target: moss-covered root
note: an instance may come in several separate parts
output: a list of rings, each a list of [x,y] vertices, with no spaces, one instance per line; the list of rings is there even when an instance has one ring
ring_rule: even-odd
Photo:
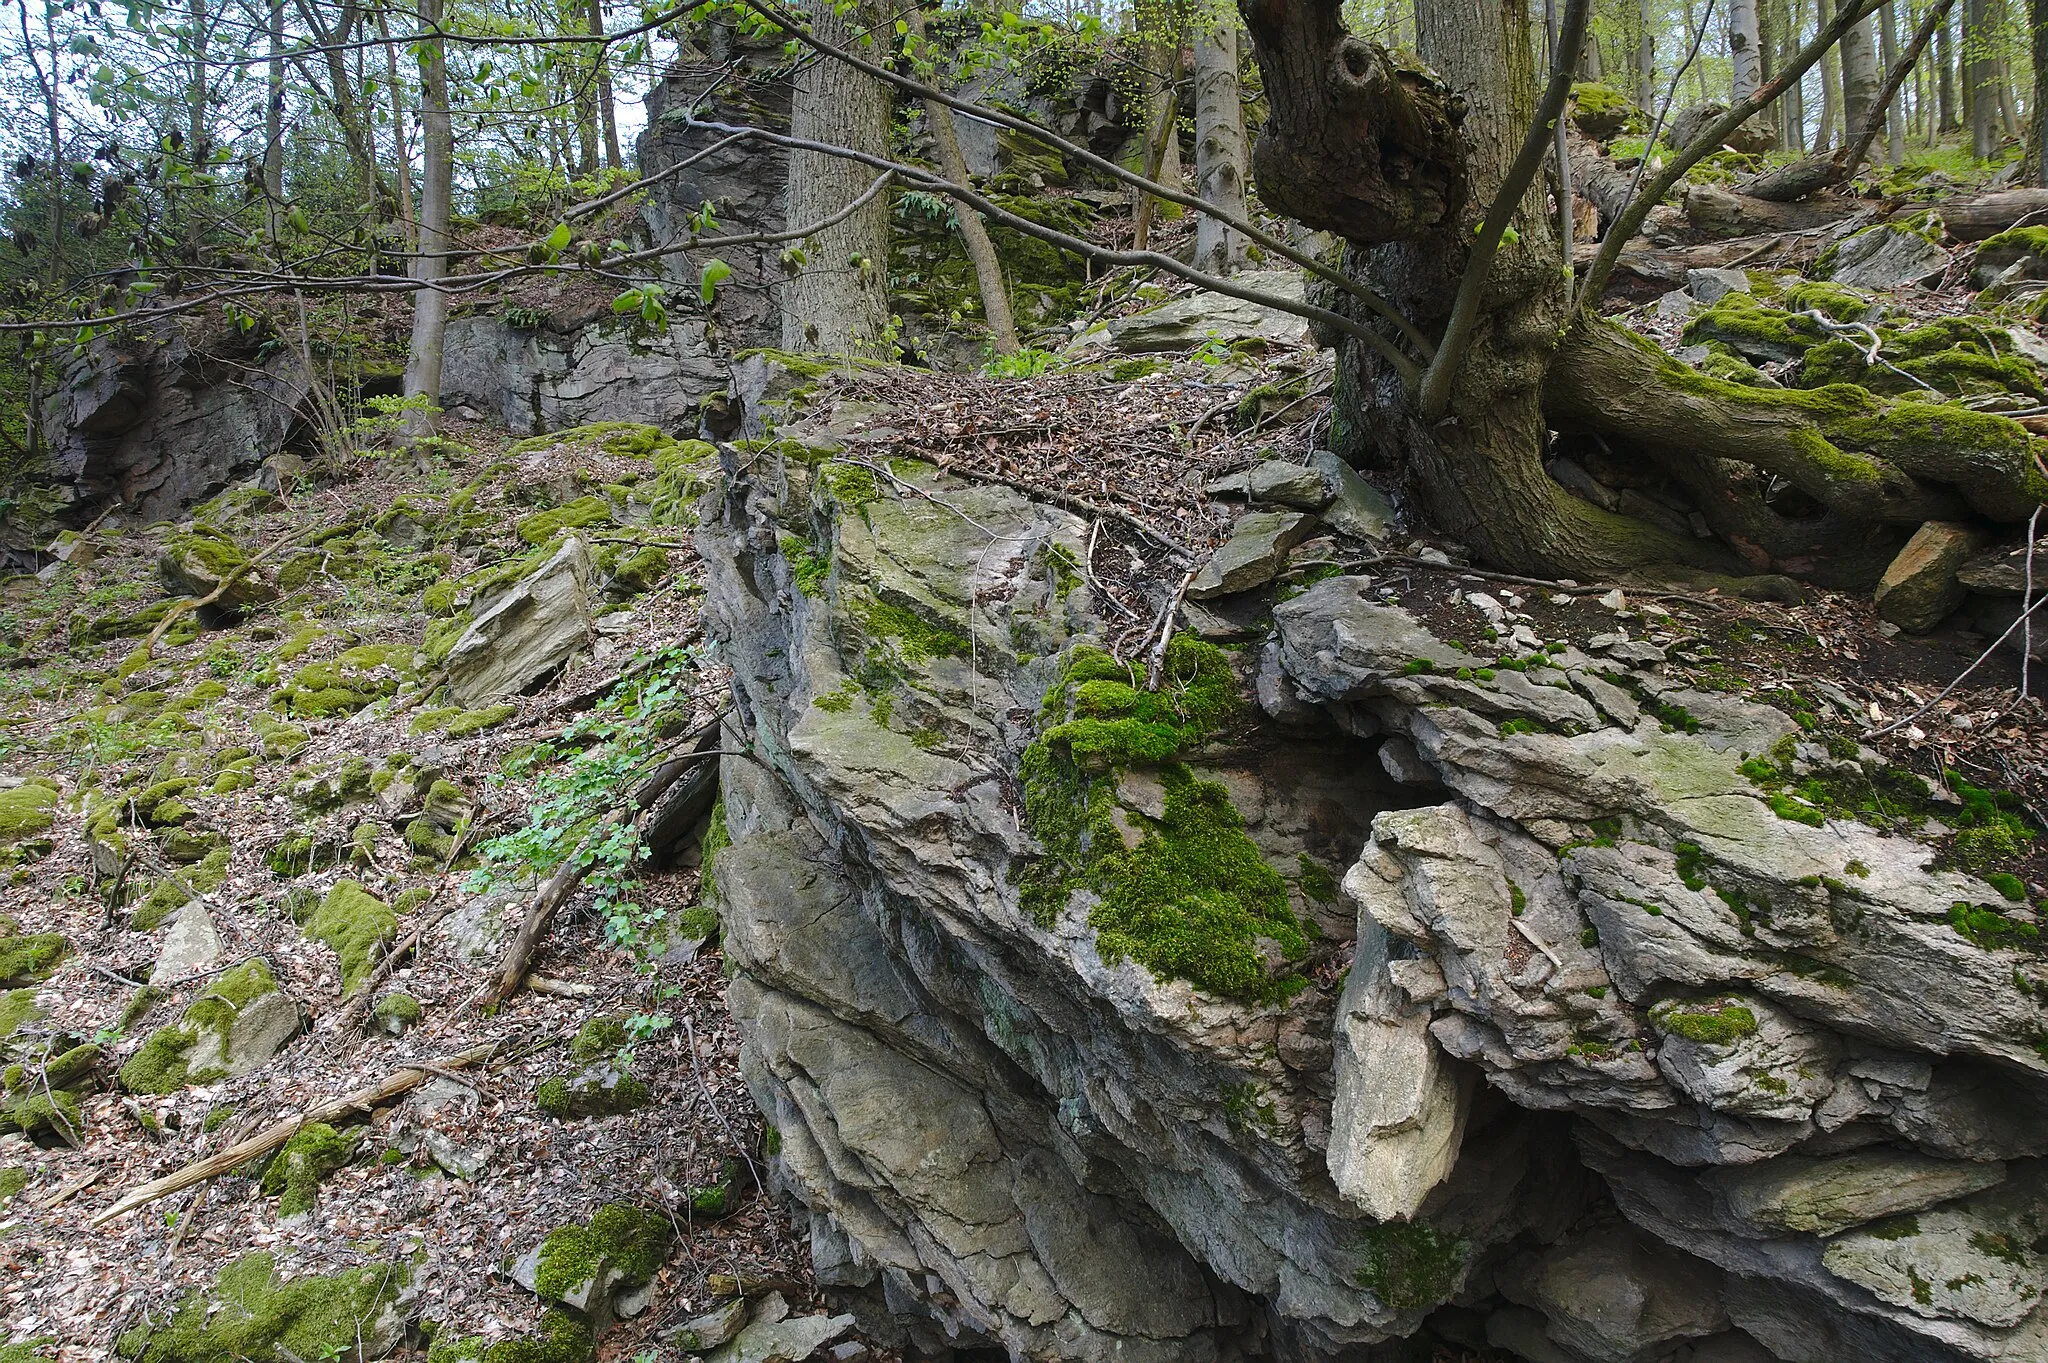
[[[1546,379],[1543,408],[1555,429],[1591,432],[1656,459],[1660,450],[1677,450],[1702,464],[1726,459],[1780,476],[1830,511],[1857,522],[1905,524],[1958,517],[1967,506],[1994,520],[2021,521],[2048,491],[2032,456],[2041,443],[2015,422],[1948,404],[1883,400],[1858,387],[1841,383],[1815,389],[1767,390],[1719,380],[1694,371],[1613,322],[1582,316],[1563,340]]]

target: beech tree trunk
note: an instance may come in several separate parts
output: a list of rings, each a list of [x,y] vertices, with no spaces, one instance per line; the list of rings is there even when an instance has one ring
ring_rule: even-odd
[[[806,256],[782,290],[784,348],[796,351],[877,355],[889,320],[887,293],[889,201],[881,194],[845,220],[815,232],[801,244]],[[889,99],[876,79],[842,62],[815,59],[800,68],[792,85],[791,136],[841,145],[877,157],[889,156]],[[791,150],[788,162],[785,221],[791,230],[822,221],[842,211],[869,187],[873,174],[853,161],[814,152]],[[815,5],[811,18],[813,33],[832,46],[858,49],[862,33],[877,24],[867,4],[840,13],[832,4]]]
[[[1937,117],[1935,137],[1957,131],[1961,127],[1957,117],[1956,106],[1953,51],[1950,22],[1945,20],[1935,32],[1937,85],[1936,93]],[[1930,145],[1936,140],[1930,137]]]
[[[1763,83],[1762,59],[1757,0],[1729,0],[1727,42],[1731,60],[1731,103],[1749,99]]]
[[[1984,46],[1991,38],[1987,28],[1988,0],[1968,0],[1965,21],[1963,52],[1964,81],[1970,116],[1973,154],[1979,159],[1988,159],[1995,147],[1995,95],[1989,90],[1994,64],[1984,58]]]
[[[619,137],[609,54],[603,46],[593,46],[597,103],[603,135],[606,167],[615,170],[625,167]],[[588,34],[602,37],[606,32],[602,0],[587,0]]]
[[[1843,98],[1843,142],[1849,141],[1865,126],[1874,105],[1881,79],[1877,63],[1877,54],[1872,38],[1870,21],[1865,20],[1848,28],[1841,43]]]
[[[453,142],[445,39],[438,36],[444,13],[443,0],[418,0],[421,81],[422,181],[418,246],[412,276],[424,286],[414,292],[414,316],[405,383],[405,394],[438,404],[448,306],[447,295],[432,286],[448,273],[453,170]],[[434,412],[416,407],[407,414],[408,430],[416,436],[431,434],[435,425]]]
[[[1640,34],[1635,56],[1635,103],[1639,109],[1649,110],[1654,108],[1657,96],[1655,73],[1655,18],[1652,0],[1638,0],[1638,19]]]
[[[1905,160],[1905,130],[1900,97],[1896,91],[1887,103],[1885,111],[1886,143],[1889,162],[1895,165]],[[1897,38],[1894,2],[1887,0],[1877,15],[1884,71],[1890,72],[1899,61],[1899,48]]]
[[[1822,102],[1813,148],[1816,153],[1825,151],[1836,143],[1835,129],[1841,110],[1841,86],[1837,54],[1830,52],[1820,62]],[[1817,26],[1824,29],[1834,17],[1834,0],[1817,0]]]
[[[1246,217],[1245,184],[1247,153],[1238,75],[1238,17],[1234,6],[1211,2],[1196,13],[1194,25],[1197,191],[1202,200],[1238,219]],[[1196,225],[1195,266],[1212,274],[1227,275],[1245,264],[1246,239],[1213,218],[1200,216]]]
[[[2033,183],[2038,186],[2048,186],[2048,0],[2028,0],[2031,65],[2033,70],[2032,98],[2029,109],[2029,137],[2032,155]]]

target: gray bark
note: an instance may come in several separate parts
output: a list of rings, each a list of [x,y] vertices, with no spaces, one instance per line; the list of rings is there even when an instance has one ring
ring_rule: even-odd
[[[1246,216],[1245,189],[1247,150],[1238,76],[1238,16],[1234,5],[1210,4],[1196,14],[1194,38],[1197,157],[1197,191],[1203,201],[1239,220]],[[1202,215],[1197,221],[1194,266],[1212,274],[1228,274],[1246,263],[1246,239],[1215,219]]]
[[[1823,56],[1821,63],[1822,104],[1813,149],[1816,153],[1827,150],[1836,143],[1835,130],[1841,109],[1841,85],[1837,51],[1831,51]],[[1832,0],[1817,0],[1817,27],[1824,29],[1833,19],[1835,6]]]
[[[593,46],[595,66],[596,93],[604,143],[605,165],[614,170],[624,167],[617,125],[615,102],[608,50],[600,46]],[[601,37],[606,31],[602,0],[588,0],[588,34]]]
[[[438,402],[448,306],[446,294],[431,286],[447,274],[453,171],[453,143],[445,40],[436,36],[443,19],[443,0],[419,0],[418,12],[421,22],[421,115],[423,155],[418,251],[412,274],[423,286],[414,293],[414,315],[410,351],[405,378],[405,395]],[[408,428],[415,436],[431,433],[434,422],[430,412],[416,410],[408,415]]]
[[[1635,103],[1639,109],[1654,109],[1657,97],[1655,74],[1655,17],[1652,0],[1639,0],[1638,11],[1640,35],[1635,58]]]
[[[283,0],[270,0],[268,11],[268,57],[265,112],[265,142],[262,169],[264,188],[268,199],[267,210],[273,236],[276,232],[283,199],[282,119],[284,102],[283,15]]]
[[[1987,0],[1969,0],[1965,18],[1963,50],[1964,82],[1970,115],[1973,153],[1979,160],[1988,158],[1996,146],[1995,97],[1989,86],[1996,66],[1982,57],[1982,45],[1989,41]]]
[[[1843,91],[1843,129],[1845,142],[1864,126],[1874,105],[1881,79],[1869,19],[1849,27],[1840,43]]]
[[[889,201],[884,193],[845,220],[815,233],[801,243],[806,257],[783,289],[783,341],[785,349],[839,354],[873,353],[888,322],[887,271]],[[889,155],[889,100],[876,79],[840,61],[816,59],[801,67],[793,83],[791,136],[836,144],[881,158]],[[785,220],[791,231],[839,213],[868,187],[872,174],[855,162],[814,152],[792,150],[789,161]],[[840,15],[832,5],[818,5],[812,14],[812,30],[820,40],[840,48],[858,48],[862,32],[875,25],[866,5]]]
[[[1886,106],[1886,144],[1890,163],[1896,165],[1905,160],[1905,126],[1901,108],[1902,100],[1895,94]],[[1877,15],[1884,69],[1888,72],[1895,67],[1899,59],[1895,5],[1893,0],[1887,0]]]
[[[1729,0],[1727,39],[1732,71],[1731,88],[1731,103],[1749,99],[1762,84],[1762,61],[1757,0]]]

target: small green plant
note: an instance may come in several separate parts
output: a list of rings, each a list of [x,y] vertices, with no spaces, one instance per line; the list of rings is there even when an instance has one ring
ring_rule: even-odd
[[[1040,377],[1057,363],[1057,356],[1050,352],[1026,346],[1009,355],[994,355],[982,365],[982,372],[985,377],[1004,379],[1028,379]]]

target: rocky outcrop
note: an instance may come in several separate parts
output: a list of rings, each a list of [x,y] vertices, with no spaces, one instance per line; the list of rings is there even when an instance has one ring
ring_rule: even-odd
[[[96,339],[71,365],[44,406],[43,419],[49,447],[47,477],[82,507],[115,506],[140,522],[168,517],[253,471],[280,448],[298,424],[308,385],[289,348],[262,345],[264,337],[166,323],[129,339]]]
[[[712,858],[747,1079],[776,1133],[775,1178],[803,1209],[820,1278],[867,1328],[936,1353],[992,1342],[1025,1359],[1376,1359],[1399,1336],[1542,1359],[1929,1360],[2048,1358],[2038,1223],[2048,1216],[2048,1032],[2031,913],[1973,874],[1934,868],[1927,844],[1856,818],[1856,790],[1882,786],[1893,809],[1934,809],[1862,752],[1820,745],[1777,709],[1668,680],[1655,649],[1598,659],[1561,644],[1502,661],[1468,656],[1354,577],[1332,577],[1272,606],[1270,634],[1235,660],[1177,645],[1157,704],[1088,644],[1101,627],[1089,586],[1056,571],[1086,532],[1068,513],[901,461],[894,495],[851,465],[734,463],[722,511],[701,529],[712,621],[737,679]],[[1227,675],[1264,713],[1234,711],[1205,686]],[[1065,791],[1078,822],[1059,823],[1047,790]]]
[[[703,320],[678,319],[655,331],[611,318],[607,309],[601,321],[574,317],[517,325],[504,313],[476,313],[450,318],[445,342],[442,405],[449,410],[466,405],[501,421],[514,433],[535,434],[599,422],[628,421],[656,424],[667,430],[695,431],[695,412],[705,396],[724,390],[728,376],[723,360],[713,356]]]

